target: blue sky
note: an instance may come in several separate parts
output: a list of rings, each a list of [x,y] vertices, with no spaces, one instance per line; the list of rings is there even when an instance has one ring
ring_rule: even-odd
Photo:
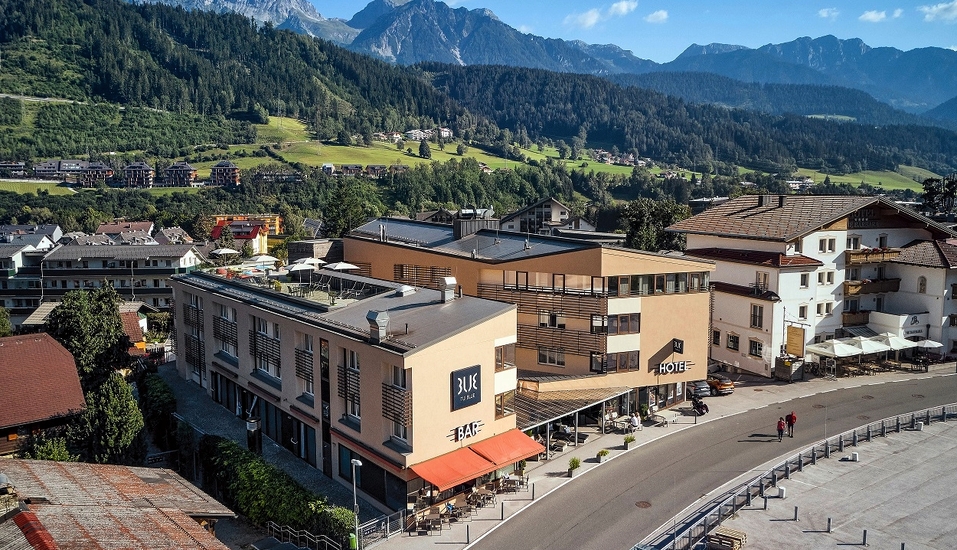
[[[631,51],[638,57],[659,62],[671,61],[690,44],[723,43],[757,47],[770,43],[788,42],[802,36],[818,37],[830,34],[842,39],[859,38],[872,47],[888,46],[904,50],[930,46],[957,49],[957,0],[946,0],[941,2],[865,0],[856,1],[838,0],[810,1],[774,0],[556,0],[445,0],[448,5],[470,9],[489,8],[505,23],[521,31],[551,38],[576,39],[595,44],[615,44]],[[323,16],[349,19],[367,4],[362,0],[311,0]]]

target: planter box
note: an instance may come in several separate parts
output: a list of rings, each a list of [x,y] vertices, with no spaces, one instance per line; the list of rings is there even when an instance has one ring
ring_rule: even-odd
[[[598,463],[602,463],[607,460],[609,455],[596,455],[596,458]]]
[[[624,442],[623,446],[625,450],[628,450],[636,446],[637,442],[636,441],[633,441],[629,442]]]
[[[579,468],[571,469],[570,467],[568,470],[568,477],[572,478],[576,476],[576,472],[580,469]]]

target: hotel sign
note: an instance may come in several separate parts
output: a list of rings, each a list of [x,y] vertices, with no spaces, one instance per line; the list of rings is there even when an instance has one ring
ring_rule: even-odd
[[[477,404],[481,402],[481,365],[477,365],[451,372],[451,396],[452,398],[451,407],[453,411]]]
[[[659,364],[658,371],[658,375],[665,374],[688,372],[690,366],[687,361],[676,361],[674,362],[664,362]]]

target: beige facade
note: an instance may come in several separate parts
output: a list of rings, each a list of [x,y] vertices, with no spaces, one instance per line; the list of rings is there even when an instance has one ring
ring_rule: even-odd
[[[415,466],[481,441],[515,431],[515,413],[501,405],[515,390],[515,366],[496,366],[496,352],[515,344],[516,308],[512,305],[424,289],[403,289],[395,283],[337,273],[337,285],[363,289],[353,298],[329,299],[329,293],[316,292],[304,298],[209,273],[198,273],[174,278],[177,367],[181,376],[202,385],[213,399],[243,418],[258,417],[263,434],[338,481],[352,485],[351,459],[363,462],[357,487],[385,511],[405,508],[409,495],[430,484],[414,471]],[[457,394],[469,397],[456,407]],[[477,471],[476,478],[489,472]]]
[[[547,389],[586,389],[615,387],[648,388],[704,379],[707,374],[710,296],[709,277],[713,263],[685,257],[655,254],[585,242],[485,229],[456,239],[450,226],[445,236],[438,225],[412,221],[376,220],[359,228],[343,240],[345,261],[371,266],[371,276],[432,288],[443,275],[456,277],[461,293],[517,304],[516,365],[524,371],[564,376],[550,381]],[[683,342],[682,354],[674,352],[673,340]]]

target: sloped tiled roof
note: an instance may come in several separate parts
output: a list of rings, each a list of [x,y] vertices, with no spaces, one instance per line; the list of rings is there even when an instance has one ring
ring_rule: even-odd
[[[144,231],[150,233],[154,230],[154,222],[146,221],[123,221],[115,222],[101,223],[95,231],[96,234],[118,234],[122,232],[133,231]]]
[[[85,401],[73,356],[50,335],[42,333],[0,338],[0,427],[18,426],[55,418],[79,412],[85,408]]]
[[[145,260],[147,258],[166,258],[177,259],[186,256],[191,250],[195,251],[193,245],[186,244],[178,245],[135,245],[113,246],[94,246],[62,245],[53,250],[44,257],[44,261],[55,261],[66,260],[75,261],[85,259]]]
[[[27,512],[35,517],[59,548],[109,549],[120,548],[163,548],[224,550],[228,547],[203,528],[197,519],[235,517],[230,510],[171,470],[167,469],[81,463],[9,459],[2,462],[0,467],[13,483],[20,499],[29,502]]]
[[[776,252],[714,248],[707,248],[703,249],[685,250],[685,255],[714,260],[721,260],[738,263],[752,264],[777,268],[789,267],[820,266],[824,264],[820,261],[803,255],[787,255]]]
[[[672,225],[666,229],[673,232],[776,241],[788,241],[807,234],[843,218],[862,208],[878,204],[883,207],[896,209],[904,216],[918,220],[942,235],[954,236],[954,232],[931,220],[882,197],[856,196],[790,195],[744,195]]]
[[[569,210],[565,205],[553,197],[547,197],[536,202],[530,205],[508,214],[501,218],[501,224],[517,218],[534,209],[547,203],[553,202],[567,211]]]
[[[129,338],[131,343],[140,342],[144,340],[144,337],[142,329],[139,324],[139,317],[138,313],[132,312],[119,313],[123,327],[123,331]]]
[[[925,240],[911,242],[903,247],[899,256],[892,262],[897,263],[937,268],[957,268],[957,245],[942,241],[935,241]]]

